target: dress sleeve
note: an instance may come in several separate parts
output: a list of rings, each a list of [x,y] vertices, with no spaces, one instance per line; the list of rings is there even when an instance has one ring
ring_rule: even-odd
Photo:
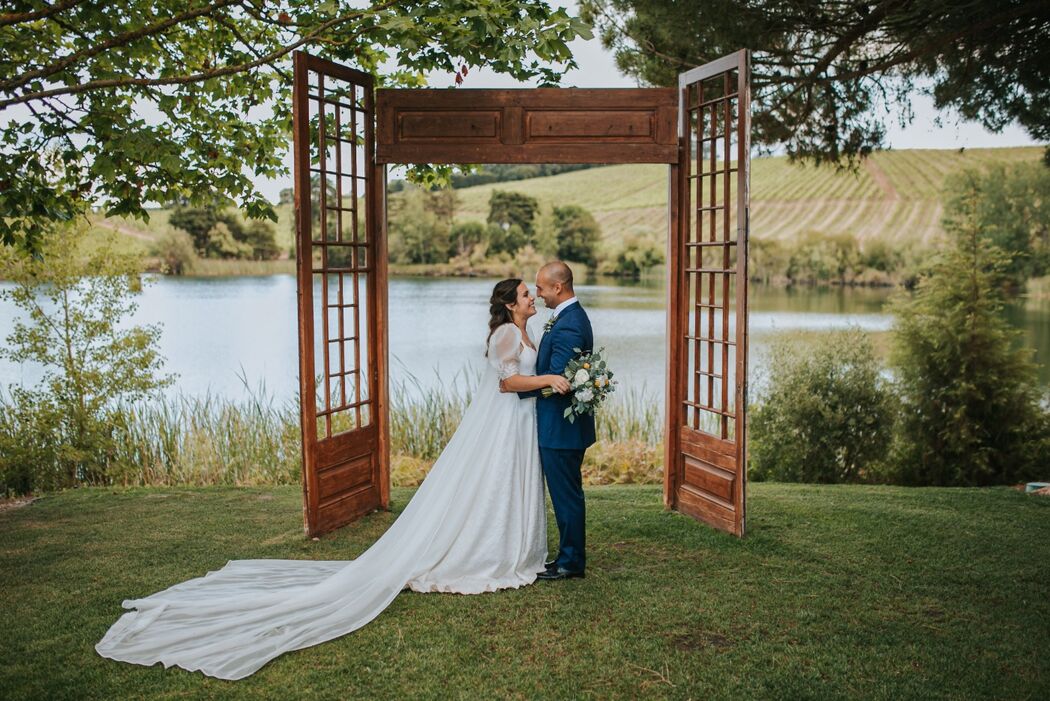
[[[508,323],[496,329],[489,340],[488,361],[498,372],[501,380],[519,374],[520,366],[519,358],[522,344],[521,333],[515,325]]]

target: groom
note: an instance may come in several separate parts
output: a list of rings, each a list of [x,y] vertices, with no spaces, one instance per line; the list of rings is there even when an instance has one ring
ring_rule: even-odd
[[[537,391],[518,393],[521,398],[535,397],[540,458],[560,534],[558,554],[537,577],[546,581],[585,576],[585,506],[581,470],[585,450],[595,442],[595,426],[593,414],[578,415],[572,424],[564,416],[564,412],[571,404],[571,394],[554,394],[547,398]],[[564,262],[556,261],[545,265],[538,271],[536,279],[536,296],[543,299],[547,307],[554,310],[546,325],[538,350],[536,374],[563,374],[568,362],[578,355],[577,350],[588,352],[593,349],[593,337],[589,318],[573,292],[573,272]]]

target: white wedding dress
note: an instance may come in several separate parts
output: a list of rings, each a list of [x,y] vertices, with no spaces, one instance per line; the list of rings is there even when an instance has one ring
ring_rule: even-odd
[[[242,560],[228,562],[224,568],[143,598],[123,601],[126,612],[95,647],[101,656],[146,666],[159,662],[229,680],[245,678],[282,653],[314,645],[359,629],[381,613],[402,590],[472,594],[531,584],[543,568],[546,553],[546,513],[536,434],[535,399],[522,400],[514,393],[500,394],[498,380],[514,374],[534,375],[536,351],[524,343],[516,326],[505,323],[491,336],[488,367],[460,426],[401,515],[367,551],[352,561]]]

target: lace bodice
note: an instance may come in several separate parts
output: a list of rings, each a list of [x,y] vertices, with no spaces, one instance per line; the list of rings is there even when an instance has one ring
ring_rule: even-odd
[[[489,340],[488,362],[498,373],[501,380],[516,375],[535,375],[537,353],[535,349],[526,344],[522,338],[519,328],[514,323],[506,323],[496,329]]]

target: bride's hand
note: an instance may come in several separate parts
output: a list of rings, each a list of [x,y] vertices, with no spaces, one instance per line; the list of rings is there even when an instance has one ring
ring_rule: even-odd
[[[563,395],[569,393],[571,387],[567,379],[559,375],[552,375],[550,384],[551,388],[558,393]]]

